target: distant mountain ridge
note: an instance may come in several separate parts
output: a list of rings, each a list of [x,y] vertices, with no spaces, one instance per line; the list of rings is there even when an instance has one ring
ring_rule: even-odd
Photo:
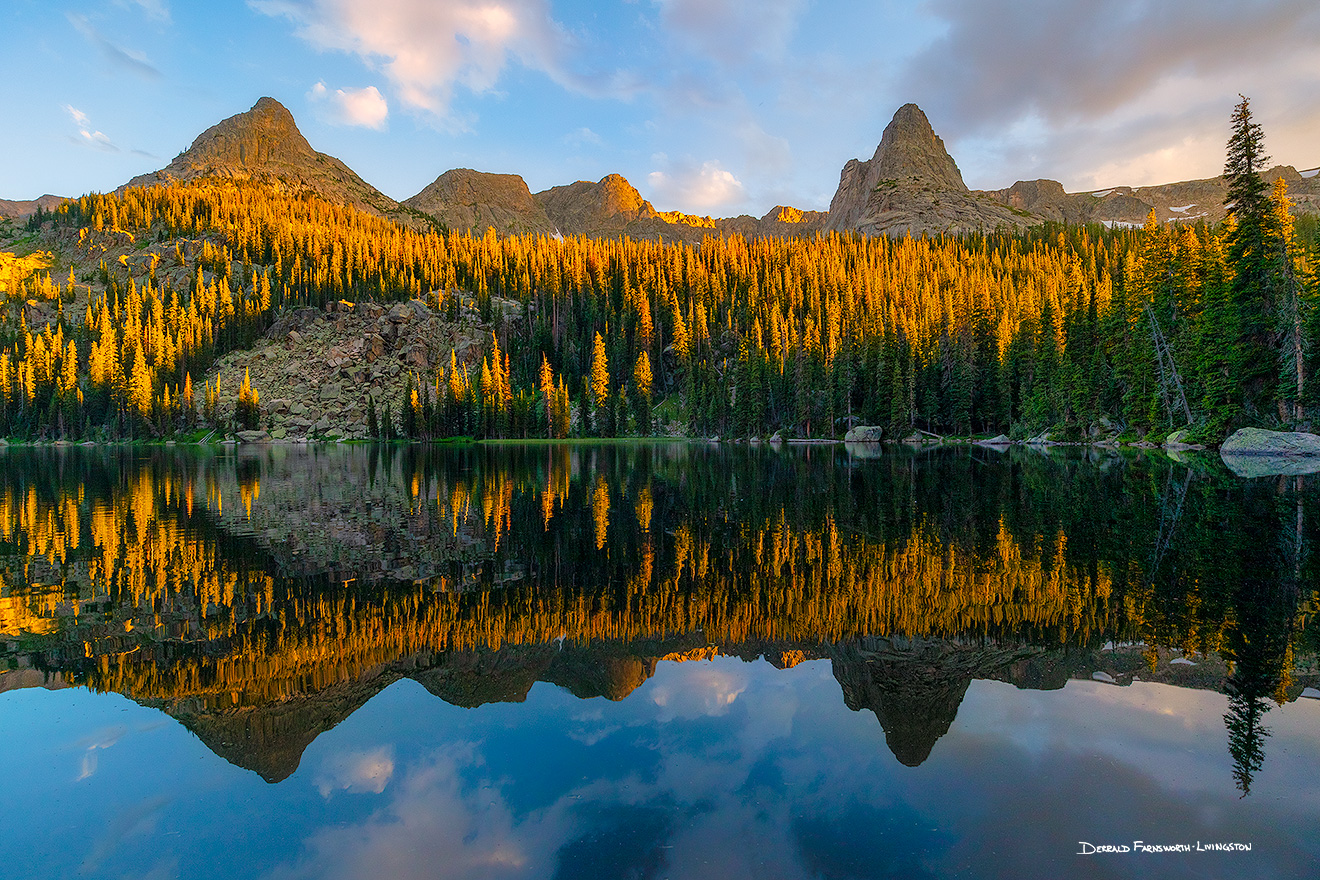
[[[717,218],[658,211],[622,175],[610,174],[598,181],[579,181],[533,193],[520,175],[491,173],[462,168],[445,171],[423,190],[400,203],[378,191],[340,160],[314,150],[299,130],[291,113],[275,99],[263,96],[252,108],[211,126],[162,170],[134,177],[120,188],[215,178],[265,181],[298,192],[304,191],[415,227],[432,224],[481,236],[489,227],[501,235],[541,234],[639,238],[698,242],[707,235],[809,236],[825,230],[896,236],[1022,229],[1048,221],[1131,226],[1142,224],[1152,209],[1163,222],[1223,220],[1226,185],[1221,177],[1134,188],[1125,186],[1070,194],[1055,180],[1018,181],[1002,190],[969,191],[952,156],[919,106],[910,103],[898,108],[870,160],[851,159],[844,165],[828,213],[779,205],[760,217]],[[1320,213],[1320,175],[1304,176],[1291,166],[1278,166],[1262,175],[1271,182],[1280,175],[1288,182],[1296,213]],[[0,201],[0,217],[19,218],[63,200],[49,195],[28,202]]]
[[[0,219],[23,219],[34,213],[37,209],[49,210],[66,200],[65,197],[48,194],[44,194],[36,199],[30,200],[10,200],[0,199]]]
[[[1204,219],[1208,223],[1222,222],[1227,214],[1224,203],[1227,193],[1227,183],[1220,177],[1133,188],[1125,186],[1080,193],[1066,193],[1060,183],[1050,180],[1020,181],[1005,189],[985,192],[984,195],[1017,209],[1025,210],[1044,219],[1075,224],[1097,222],[1107,225],[1142,225],[1152,209],[1161,222],[1178,222]],[[1260,175],[1270,184],[1282,177],[1288,185],[1295,213],[1320,213],[1320,179],[1315,176],[1305,177],[1292,166],[1278,165]]]

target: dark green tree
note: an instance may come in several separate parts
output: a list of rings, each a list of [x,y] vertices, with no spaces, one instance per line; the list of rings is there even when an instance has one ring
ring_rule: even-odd
[[[1227,263],[1231,269],[1230,298],[1237,313],[1239,352],[1235,371],[1247,417],[1261,417],[1267,412],[1273,401],[1278,371],[1274,344],[1274,308],[1271,302],[1272,272],[1268,241],[1269,208],[1268,187],[1260,175],[1269,159],[1264,150],[1264,137],[1262,127],[1252,119],[1248,97],[1241,96],[1232,116],[1232,133],[1228,142],[1224,174],[1228,189],[1225,200],[1230,219],[1227,241]]]

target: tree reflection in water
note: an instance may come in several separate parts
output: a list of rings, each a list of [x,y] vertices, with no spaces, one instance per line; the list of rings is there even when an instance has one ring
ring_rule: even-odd
[[[543,445],[464,447],[274,447],[231,450],[7,449],[0,475],[1,625],[8,667],[156,705],[183,721],[224,756],[273,780],[289,775],[309,741],[391,682],[409,676],[456,706],[522,699],[534,681],[554,681],[577,695],[622,699],[653,673],[657,659],[722,651],[790,666],[804,659],[830,658],[849,707],[874,710],[899,761],[919,765],[951,723],[970,681],[984,677],[1049,688],[1100,669],[1121,682],[1154,678],[1227,692],[1229,745],[1244,796],[1264,759],[1266,699],[1293,700],[1303,687],[1292,671],[1300,658],[1314,656],[1314,510],[1306,478],[1240,480],[1211,458],[1179,464],[1161,456],[950,448],[859,459],[836,447],[775,450],[679,445]],[[1202,658],[1198,667],[1168,664],[1177,653]]]

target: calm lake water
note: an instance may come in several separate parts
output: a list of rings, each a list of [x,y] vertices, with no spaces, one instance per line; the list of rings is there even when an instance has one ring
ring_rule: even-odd
[[[951,448],[862,456],[841,447],[768,449],[669,444],[191,449],[0,449],[0,807],[7,819],[0,860],[10,878],[807,878],[1310,877],[1320,871],[1320,669],[1317,665],[1320,477],[1236,478],[1215,457]]]

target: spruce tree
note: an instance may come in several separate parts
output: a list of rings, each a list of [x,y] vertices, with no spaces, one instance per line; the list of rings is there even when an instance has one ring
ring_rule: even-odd
[[[1242,100],[1235,108],[1232,118],[1232,133],[1228,142],[1224,174],[1228,189],[1225,200],[1230,220],[1227,236],[1227,261],[1231,271],[1230,298],[1237,315],[1239,348],[1235,374],[1248,414],[1261,415],[1270,407],[1277,378],[1277,361],[1271,344],[1274,331],[1270,258],[1267,246],[1269,204],[1266,184],[1260,175],[1269,159],[1264,150],[1263,129],[1251,117],[1249,99],[1240,95]]]

